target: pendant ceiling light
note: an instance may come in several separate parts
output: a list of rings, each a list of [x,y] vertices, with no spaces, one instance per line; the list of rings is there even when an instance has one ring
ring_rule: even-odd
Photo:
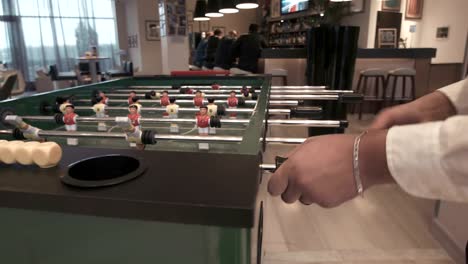
[[[239,11],[236,7],[235,0],[224,0],[222,1],[221,2],[221,7],[219,11],[220,13],[227,14],[231,14],[238,13]]]
[[[253,9],[258,8],[259,4],[258,5],[258,1],[248,0],[238,0],[237,3],[236,8],[241,9]]]
[[[208,0],[208,2],[205,16],[208,17],[222,17],[225,15],[219,12],[219,11],[221,7],[220,1],[218,0]]]
[[[204,0],[197,0],[195,7],[194,16],[194,21],[205,21],[210,20],[210,18],[205,16],[207,7],[206,1]]]

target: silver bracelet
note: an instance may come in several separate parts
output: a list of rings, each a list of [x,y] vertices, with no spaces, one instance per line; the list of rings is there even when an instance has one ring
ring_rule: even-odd
[[[363,195],[364,190],[360,174],[359,163],[359,151],[361,138],[366,134],[369,132],[365,131],[355,138],[353,152],[353,174],[355,179],[356,187],[358,195]]]

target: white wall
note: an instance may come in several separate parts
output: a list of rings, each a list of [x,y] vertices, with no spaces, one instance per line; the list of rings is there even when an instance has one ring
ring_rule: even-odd
[[[468,29],[468,0],[448,0],[444,1],[438,0],[424,0],[423,15],[422,19],[405,19],[406,4],[407,0],[402,0],[401,9],[403,16],[402,20],[401,35],[402,38],[408,38],[408,47],[415,48],[425,48],[429,47],[437,49],[437,56],[432,61],[432,63],[463,63]],[[367,48],[374,48],[377,15],[377,11],[381,10],[382,0],[370,0],[370,11]],[[442,26],[450,26],[449,38],[446,40],[436,40],[436,28]],[[416,25],[416,33],[410,33],[409,31],[410,25]]]
[[[371,5],[368,1],[365,5],[364,12],[360,13],[357,13],[350,16],[348,16],[342,19],[341,24],[343,25],[352,26],[356,26],[360,27],[360,33],[359,37],[358,46],[360,48],[366,48],[367,46],[367,42],[369,30],[369,25],[370,13]]]
[[[160,41],[146,41],[146,35],[145,20],[159,20],[158,14],[157,3],[155,0],[140,0],[136,1],[128,0],[116,1],[116,14],[120,48],[126,50],[127,50],[129,59],[133,61],[134,67],[140,69],[136,74],[148,75],[161,74],[162,72],[161,55],[161,45]],[[134,48],[128,48],[128,37],[133,35],[138,35],[138,47]]]

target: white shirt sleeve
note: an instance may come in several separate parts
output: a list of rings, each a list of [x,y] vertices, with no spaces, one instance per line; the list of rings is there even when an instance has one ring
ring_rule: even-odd
[[[468,81],[467,80],[448,86],[440,90],[450,99],[460,115],[448,119],[444,121],[394,127],[390,129],[387,138],[386,147],[387,161],[390,172],[399,185],[406,191],[413,195],[426,198],[462,202],[468,202],[468,115],[463,115],[468,113]]]
[[[456,109],[458,114],[464,115],[468,115],[468,78],[465,78],[467,79],[461,81],[445,87],[438,90],[446,95],[452,103]]]

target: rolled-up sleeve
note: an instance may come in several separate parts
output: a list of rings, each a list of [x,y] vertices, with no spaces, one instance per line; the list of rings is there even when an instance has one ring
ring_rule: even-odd
[[[404,190],[413,195],[426,198],[460,202],[468,202],[468,114],[468,80],[445,87],[439,91],[443,93],[449,98],[459,114],[444,121],[394,127],[390,129],[387,136],[386,151],[388,165],[390,172],[395,180]]]
[[[461,81],[442,88],[437,91],[439,91],[446,95],[452,103],[456,109],[458,114],[463,115],[468,115],[468,78],[466,79]]]

